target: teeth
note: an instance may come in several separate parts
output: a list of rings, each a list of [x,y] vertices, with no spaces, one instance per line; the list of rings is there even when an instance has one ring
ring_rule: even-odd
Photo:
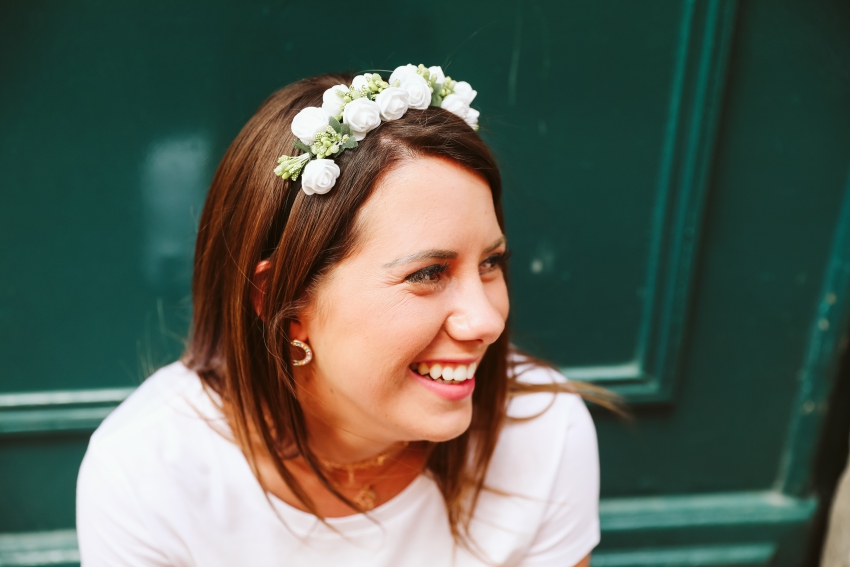
[[[473,377],[477,368],[477,363],[473,363],[469,365],[448,365],[444,366],[439,363],[435,363],[429,366],[429,364],[421,361],[420,363],[411,365],[411,369],[423,376],[428,376],[435,380],[451,381],[456,383],[461,382]]]

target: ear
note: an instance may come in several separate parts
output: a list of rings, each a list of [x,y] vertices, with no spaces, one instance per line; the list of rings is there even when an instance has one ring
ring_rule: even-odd
[[[303,323],[298,320],[293,320],[295,321],[290,322],[289,329],[289,336],[290,340],[299,340],[303,342],[308,342],[308,333],[306,327]]]
[[[266,260],[261,260],[255,268],[250,297],[254,310],[261,319],[263,318],[262,309],[264,297],[266,293],[271,265],[270,261]]]
[[[253,283],[250,296],[253,308],[260,318],[263,318],[262,310],[264,297],[267,290],[269,275],[270,277],[271,262],[267,260],[263,260],[257,264],[254,272]],[[289,336],[291,340],[295,340],[308,341],[308,334],[306,328],[300,321],[296,320],[290,323],[289,332]]]

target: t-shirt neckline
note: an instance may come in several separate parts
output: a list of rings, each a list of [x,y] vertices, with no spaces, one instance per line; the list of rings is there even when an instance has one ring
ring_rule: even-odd
[[[394,497],[366,513],[358,513],[346,516],[326,518],[325,522],[334,529],[351,533],[372,529],[380,529],[379,524],[389,522],[413,505],[416,500],[424,497],[433,481],[424,471]],[[313,531],[316,524],[321,522],[318,517],[309,512],[301,510],[287,503],[270,492],[265,492],[274,510],[288,524],[306,532]],[[247,474],[255,487],[262,495],[263,489],[253,472],[243,452],[234,441],[223,437],[223,441],[231,445],[239,460],[239,468],[243,475]],[[202,392],[207,415],[217,418],[230,435],[230,427],[218,407],[202,384],[200,377],[195,374]],[[208,425],[215,435],[221,434]]]
[[[366,513],[358,513],[346,516],[326,518],[325,522],[331,527],[351,535],[362,530],[379,529],[379,524],[386,523],[401,515],[404,510],[411,508],[416,500],[423,497],[427,491],[429,484],[433,482],[424,474],[420,474],[413,481],[394,497]],[[311,513],[299,509],[285,502],[273,494],[267,493],[274,508],[286,522],[308,530],[321,521]],[[255,481],[259,483],[254,476]]]

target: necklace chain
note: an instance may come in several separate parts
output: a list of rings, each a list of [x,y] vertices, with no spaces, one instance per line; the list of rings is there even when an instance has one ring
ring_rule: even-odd
[[[328,469],[333,469],[347,472],[348,487],[355,488],[355,471],[364,470],[383,466],[389,458],[397,456],[405,450],[409,443],[405,441],[400,449],[392,453],[381,453],[368,459],[351,463],[338,463],[328,460],[320,459],[321,464]],[[360,488],[357,495],[352,500],[366,511],[372,510],[375,506],[377,497],[374,487],[374,483],[378,480],[380,480],[380,476],[364,483]]]

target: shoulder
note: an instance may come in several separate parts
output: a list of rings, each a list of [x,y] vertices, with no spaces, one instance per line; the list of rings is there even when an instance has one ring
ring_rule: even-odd
[[[123,445],[132,440],[136,444],[152,441],[177,422],[197,422],[204,417],[215,417],[214,406],[197,374],[189,369],[181,362],[177,361],[160,369],[148,378],[103,421],[92,436],[89,445],[89,450]]]
[[[589,411],[579,395],[568,392],[538,392],[514,395],[509,402],[506,422],[500,436],[491,466],[493,476],[502,478],[504,483],[514,485],[517,479],[528,477],[538,485],[553,481],[562,473],[566,463],[585,462],[593,468],[598,466],[596,430]],[[548,384],[568,382],[567,378],[556,370],[515,355],[514,362],[516,381],[527,384]]]
[[[202,479],[210,474],[211,458],[221,446],[210,423],[216,419],[215,406],[203,386],[199,377],[178,361],[161,369],[150,377],[106,418],[91,437],[77,480],[77,522],[81,553],[86,559],[110,557],[109,565],[126,565],[130,557],[145,558],[145,565],[173,564],[171,558],[178,556],[176,540],[170,535],[170,526],[179,524],[185,507],[176,503],[201,501],[205,497]],[[116,550],[122,550],[128,557],[110,556]]]
[[[596,432],[591,415],[580,396],[567,392],[540,392],[516,395],[509,403],[508,418],[501,432],[488,472],[486,485],[495,489],[494,495],[482,493],[479,513],[488,518],[497,518],[510,529],[502,530],[500,540],[507,532],[523,534],[524,558],[521,565],[525,567],[549,565],[574,565],[587,555],[599,541],[598,501],[599,497],[599,468]],[[520,382],[532,384],[566,383],[567,379],[554,369],[527,361],[521,365],[515,365]],[[507,500],[497,494],[511,496]]]
[[[185,461],[186,456],[201,449],[204,443],[198,443],[213,431],[210,426],[216,423],[224,424],[215,402],[208,393],[197,374],[178,361],[160,369],[146,380],[103,421],[91,437],[81,472],[96,466],[109,466],[126,470],[133,476],[141,475],[143,470],[162,470],[164,465],[174,465],[179,461]]]
[[[590,415],[580,395],[567,391],[557,393],[551,392],[517,393],[509,401],[507,413],[509,422],[519,419],[537,423],[539,428],[559,422],[566,426],[575,421],[590,420]],[[512,354],[510,359],[511,377],[519,383],[531,385],[566,384],[570,381],[559,371],[520,354]]]

